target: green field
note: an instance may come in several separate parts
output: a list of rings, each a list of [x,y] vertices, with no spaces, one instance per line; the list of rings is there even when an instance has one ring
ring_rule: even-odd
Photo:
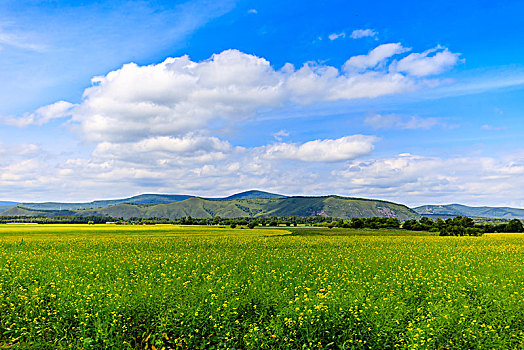
[[[440,349],[493,348],[524,348],[524,235],[511,234],[468,237],[409,236],[410,232],[388,231],[329,230],[292,233],[282,229],[237,229],[190,226],[164,226],[2,225],[0,229],[0,348],[143,349],[181,348],[196,349],[228,348],[233,349],[360,349],[417,348]]]

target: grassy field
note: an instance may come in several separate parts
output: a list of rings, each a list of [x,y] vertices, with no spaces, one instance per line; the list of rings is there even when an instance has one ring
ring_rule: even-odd
[[[277,229],[238,229],[186,226],[145,226],[2,225],[0,229],[0,348],[143,349],[181,348],[196,349],[228,348],[233,349],[351,349],[426,348],[431,349],[524,348],[524,235],[487,235],[480,237],[411,236],[409,232],[383,231],[333,230],[312,232]]]

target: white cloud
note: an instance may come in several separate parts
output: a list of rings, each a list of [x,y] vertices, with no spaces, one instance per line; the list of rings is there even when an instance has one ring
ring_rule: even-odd
[[[330,67],[309,65],[305,65],[288,78],[286,85],[290,92],[292,93],[291,98],[294,103],[305,105],[323,101],[347,100],[361,98],[373,98],[386,95],[411,91],[415,89],[417,84],[422,83],[411,79],[407,79],[404,75],[396,73],[387,73],[375,71],[366,71],[354,74],[340,75],[337,69]]]
[[[301,144],[284,143],[247,150],[231,149],[225,158],[202,163],[189,160],[180,164],[135,162],[124,157],[112,159],[94,156],[90,159],[75,158],[63,161],[52,158],[41,159],[37,153],[24,157],[12,157],[7,162],[0,148],[0,184],[3,199],[28,200],[65,200],[82,200],[124,196],[151,191],[169,193],[187,193],[201,195],[220,195],[251,188],[260,188],[286,194],[337,194],[370,198],[387,199],[411,205],[458,202],[473,205],[503,205],[524,206],[524,198],[520,189],[524,186],[524,153],[507,154],[502,157],[450,156],[432,157],[408,154],[376,159],[360,160],[350,158],[357,152],[364,153],[362,147],[347,147],[344,138],[336,140],[322,140]],[[337,162],[337,156],[350,159],[343,162]],[[311,163],[312,160],[323,161],[321,165]],[[164,145],[148,148],[156,150]],[[153,150],[151,158],[156,159]]]
[[[371,29],[357,29],[352,32],[350,37],[353,39],[357,39],[367,37],[376,37],[377,34],[379,34],[375,31]]]
[[[40,51],[45,47],[32,41],[27,33],[13,31],[9,31],[1,27],[0,23],[0,50],[3,46],[7,46],[14,47],[20,49],[34,51]]]
[[[255,9],[251,9],[247,11],[249,12],[247,13],[254,14],[258,14],[258,11]]]
[[[306,162],[336,162],[350,160],[371,153],[374,148],[373,143],[378,140],[375,136],[356,135],[334,139],[316,140],[307,142],[303,144],[287,143],[280,143],[262,147],[264,153],[264,157],[268,159],[285,159],[298,160]]]
[[[391,57],[405,52],[410,50],[409,48],[405,48],[399,43],[390,43],[381,45],[375,48],[365,55],[354,56],[347,60],[343,67],[345,71],[350,72],[357,70],[365,70],[371,68],[373,68],[382,63],[387,59]]]
[[[346,34],[343,32],[339,33],[333,33],[328,36],[328,38],[332,41],[333,41],[340,38],[345,38]]]
[[[103,142],[98,144],[93,153],[93,157],[97,159],[117,159],[132,163],[146,164],[149,163],[166,165],[171,164],[182,165],[188,162],[194,162],[201,163],[224,159],[226,153],[230,153],[233,149],[229,142],[221,140],[215,137],[209,137],[189,134],[179,138],[164,136],[148,138],[138,142],[120,143]]]
[[[252,116],[255,110],[262,107],[278,105],[284,101],[286,92],[283,86],[283,73],[273,70],[266,60],[234,50],[228,50],[200,63],[193,62],[186,56],[170,58],[159,64],[141,67],[134,64],[127,64],[120,69],[105,76],[93,78],[94,86],[85,91],[83,101],[73,115],[73,121],[78,123],[82,132],[88,139],[104,141],[135,141],[153,136],[179,136],[208,126],[211,120],[238,121]]]
[[[409,55],[392,64],[392,69],[399,72],[404,72],[414,76],[420,77],[438,74],[442,73],[456,65],[460,61],[459,58],[460,54],[450,52],[448,49],[437,46],[436,48],[430,49],[422,53],[412,53]]]
[[[374,136],[355,135],[334,139],[316,140],[302,143],[280,142],[289,133],[284,130],[274,133],[279,143],[251,148],[238,147],[217,136],[217,130],[233,126],[246,119],[256,117],[259,112],[270,113],[284,107],[362,98],[369,98],[411,91],[427,84],[428,80],[388,69],[386,60],[407,50],[399,44],[382,46],[346,64],[361,68],[341,71],[335,67],[321,64],[307,63],[298,69],[288,63],[280,69],[273,68],[268,60],[234,50],[228,50],[197,63],[186,56],[167,59],[163,62],[146,66],[128,64],[103,76],[93,78],[93,85],[85,90],[81,102],[75,105],[62,101],[41,108],[16,120],[3,121],[21,126],[33,124],[41,125],[54,119],[71,116],[68,123],[87,140],[93,142],[94,151],[88,156],[64,160],[64,155],[44,155],[28,145],[27,154],[0,158],[1,188],[16,197],[19,191],[35,195],[30,200],[52,200],[67,193],[69,200],[95,199],[94,193],[105,193],[116,196],[149,191],[173,193],[220,194],[248,188],[263,188],[279,192],[304,194],[321,192],[330,187],[333,192],[351,194],[364,187],[351,183],[336,183],[341,176],[331,176],[330,171],[341,171],[344,163],[371,154],[378,139]],[[416,120],[404,125],[417,125]]]
[[[63,101],[42,108],[30,115],[24,116],[18,120],[4,118],[4,123],[23,125],[35,124],[40,125],[52,119],[72,114],[72,122],[86,139],[101,142],[135,142],[157,136],[169,136],[180,137],[190,132],[206,129],[213,123],[233,123],[255,116],[260,109],[277,108],[291,104],[308,104],[329,101],[376,97],[410,91],[425,84],[424,80],[406,76],[401,73],[378,69],[386,59],[407,50],[397,43],[381,45],[366,55],[351,57],[344,66],[345,74],[331,66],[308,63],[296,70],[290,63],[276,71],[267,60],[235,50],[229,50],[214,55],[208,60],[197,62],[192,61],[186,56],[166,59],[163,63],[141,66],[131,63],[106,75],[93,78],[93,86],[85,90],[81,103],[73,105]]]
[[[0,164],[7,159],[20,156],[36,155],[40,152],[40,148],[37,145],[33,144],[6,145],[0,142]]]
[[[438,118],[423,118],[416,116],[407,116],[392,114],[380,115],[382,114],[374,114],[376,115],[369,116],[365,118],[364,122],[369,125],[376,129],[429,129],[435,126],[443,125],[442,121]]]
[[[427,156],[407,154],[376,159],[368,158],[377,139],[372,136],[355,135],[332,140],[319,140],[302,143],[281,143],[248,149],[230,146],[226,141],[195,134],[192,138],[158,138],[139,143],[101,144],[91,157],[64,159],[46,153],[34,145],[0,145],[0,186],[3,200],[85,200],[124,196],[146,192],[183,193],[202,195],[220,195],[251,188],[260,188],[286,194],[325,194],[332,193],[350,196],[386,199],[411,205],[456,202],[473,205],[503,205],[524,206],[524,197],[521,190],[524,186],[524,153],[508,153],[498,157],[460,156]],[[357,158],[367,156],[364,160]]]
[[[284,130],[280,130],[280,131],[273,133],[272,135],[276,140],[280,141],[284,138],[282,137],[286,137],[290,135],[288,131]]]
[[[481,126],[481,129],[488,131],[498,131],[505,130],[508,128],[505,126],[494,126],[486,124],[485,124]]]
[[[434,201],[441,203],[454,203],[459,202],[482,205],[498,203],[498,205],[518,202],[524,204],[524,197],[515,195],[524,184],[524,157],[520,154],[507,155],[503,158],[481,157],[430,157],[407,154],[401,154],[395,157],[365,161],[354,161],[344,170],[331,172],[334,176],[342,178],[347,187],[356,189],[371,196],[394,199],[401,202],[408,202],[412,204],[427,204]]]
[[[2,120],[3,123],[9,125],[14,125],[20,127],[25,127],[29,125],[42,125],[54,119],[66,117],[71,115],[72,109],[74,105],[68,102],[64,101],[58,101],[58,102],[45,106],[38,108],[34,113],[23,115],[25,116],[17,118],[7,117],[3,117]]]

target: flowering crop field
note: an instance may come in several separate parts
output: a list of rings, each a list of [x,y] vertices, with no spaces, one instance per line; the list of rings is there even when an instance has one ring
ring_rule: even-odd
[[[429,349],[524,348],[524,235],[487,235],[480,237],[401,236],[396,232],[392,237],[382,230],[379,237],[353,231],[353,235],[290,235],[286,230],[264,229],[246,230],[197,226],[162,226],[0,225],[0,348],[65,349],[219,349],[350,349],[425,348]]]

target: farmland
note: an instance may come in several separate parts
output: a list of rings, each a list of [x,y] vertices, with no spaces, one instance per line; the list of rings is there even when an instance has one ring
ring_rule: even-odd
[[[181,348],[280,349],[451,348],[518,348],[524,345],[524,234],[488,234],[481,237],[441,237],[406,231],[338,229],[319,231],[310,228],[302,234],[281,229],[258,228],[254,230],[191,226],[31,225],[1,225],[0,230],[0,348],[143,349]]]

